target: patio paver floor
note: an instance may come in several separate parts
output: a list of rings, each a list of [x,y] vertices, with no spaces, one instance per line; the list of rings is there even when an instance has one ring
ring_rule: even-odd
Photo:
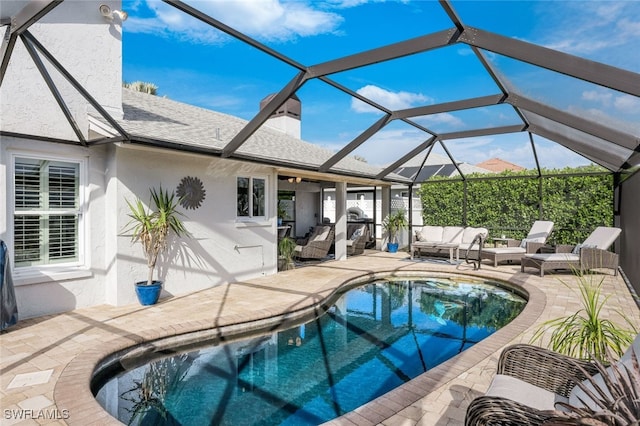
[[[310,306],[327,297],[347,279],[379,272],[428,271],[446,273],[461,273],[510,281],[521,286],[530,293],[530,301],[522,314],[506,327],[454,358],[379,398],[342,417],[327,423],[331,425],[458,425],[463,423],[466,407],[472,399],[485,391],[494,373],[500,349],[509,344],[529,341],[538,323],[577,310],[579,301],[559,279],[571,284],[573,277],[569,274],[548,274],[543,278],[519,271],[519,265],[507,265],[494,268],[485,264],[476,272],[467,264],[454,265],[409,260],[407,253],[368,252],[344,261],[333,261],[161,300],[159,304],[149,307],[134,305],[118,307],[104,305],[21,321],[0,336],[0,392],[1,424],[118,424],[93,400],[88,385],[91,372],[99,360],[110,353],[143,340],[230,325],[296,311]],[[604,293],[612,295],[605,316],[615,316],[614,309],[623,311],[640,326],[640,313],[623,280],[607,272],[603,275],[592,275],[596,279],[604,278]],[[31,377],[31,381],[16,387],[18,380]],[[52,369],[49,380],[32,380],[45,375]]]

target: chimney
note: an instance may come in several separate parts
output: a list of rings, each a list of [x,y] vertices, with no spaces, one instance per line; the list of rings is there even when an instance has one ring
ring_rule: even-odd
[[[288,135],[301,140],[301,103],[298,97],[294,94],[272,114],[265,124],[272,128],[280,131]],[[260,101],[260,110],[276,95],[272,93]]]

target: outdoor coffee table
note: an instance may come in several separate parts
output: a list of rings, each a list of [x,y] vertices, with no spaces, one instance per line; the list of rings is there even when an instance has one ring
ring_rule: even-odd
[[[411,259],[413,259],[415,253],[418,253],[418,257],[421,257],[421,249],[425,248],[436,249],[449,249],[449,262],[453,264],[454,263],[453,254],[455,250],[455,257],[457,262],[459,258],[459,244],[455,243],[432,243],[420,241],[412,244],[411,249]]]

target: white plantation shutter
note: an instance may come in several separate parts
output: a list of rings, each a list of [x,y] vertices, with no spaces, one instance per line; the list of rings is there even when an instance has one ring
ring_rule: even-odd
[[[16,266],[32,266],[75,262],[79,261],[78,235],[80,215],[79,204],[79,163],[58,162],[25,158],[16,158],[14,182],[15,209],[14,214],[14,253]]]

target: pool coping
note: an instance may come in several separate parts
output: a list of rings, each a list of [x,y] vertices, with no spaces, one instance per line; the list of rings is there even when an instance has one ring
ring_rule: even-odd
[[[96,400],[90,390],[90,384],[94,371],[104,360],[133,346],[171,337],[179,338],[189,333],[202,332],[213,334],[244,325],[253,321],[263,321],[278,317],[292,319],[325,303],[345,286],[353,285],[355,281],[365,282],[380,276],[407,276],[418,273],[445,276],[462,275],[505,282],[514,285],[529,295],[529,300],[523,311],[509,324],[462,353],[349,413],[328,422],[326,424],[379,424],[402,408],[409,406],[457,377],[481,361],[494,354],[536,322],[546,306],[546,296],[540,289],[513,275],[508,278],[498,271],[448,271],[419,264],[397,269],[384,268],[346,272],[339,277],[331,279],[308,297],[304,297],[297,305],[296,309],[262,309],[252,310],[241,315],[212,316],[211,320],[188,321],[167,326],[144,330],[109,340],[99,347],[83,351],[67,364],[57,381],[54,391],[54,400],[59,410],[67,410],[74,415],[65,421],[70,425],[118,425],[123,424],[106,412]]]

